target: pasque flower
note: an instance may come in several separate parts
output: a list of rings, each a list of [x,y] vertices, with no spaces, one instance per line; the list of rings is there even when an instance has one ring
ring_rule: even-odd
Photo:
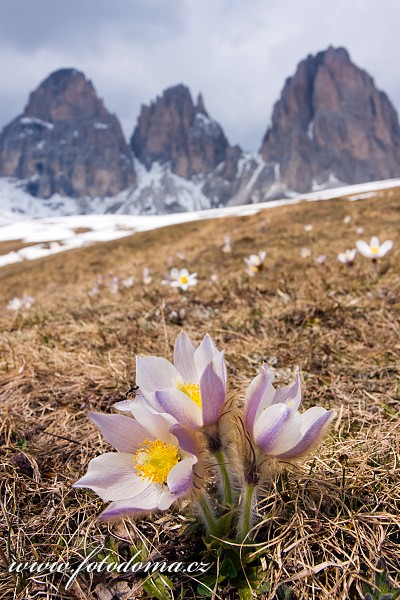
[[[253,276],[257,273],[263,269],[265,259],[267,254],[264,250],[258,254],[254,254],[249,256],[249,257],[244,259],[247,266],[246,270],[249,276]]]
[[[135,401],[125,401],[118,403],[116,407],[123,410],[129,410],[132,405],[143,405],[149,407],[151,411],[172,415],[181,425],[196,429],[216,423],[222,412],[225,403],[227,378],[223,352],[218,351],[209,335],[205,336],[197,349],[186,334],[182,332],[177,338],[174,351],[174,365],[165,358],[152,356],[148,357],[137,356],[136,363],[136,382],[139,388]]]
[[[184,268],[182,269],[172,268],[169,275],[167,279],[163,280],[162,284],[182,289],[183,291],[187,291],[189,287],[197,285],[197,273],[189,274],[188,269]]]
[[[319,444],[329,424],[335,416],[335,412],[318,406],[310,408],[303,413],[299,413],[298,408],[301,402],[301,386],[299,374],[297,375],[293,384],[276,390],[272,384],[274,375],[264,363],[259,375],[252,381],[246,392],[245,409],[245,425],[255,444],[266,454],[281,459],[292,459],[299,458],[313,449]]]
[[[339,261],[343,263],[344,264],[352,264],[354,261],[356,254],[356,249],[347,249],[343,252],[339,253],[337,257]]]
[[[369,244],[364,241],[360,240],[356,241],[356,246],[359,252],[364,256],[373,259],[377,259],[383,257],[393,246],[393,240],[388,240],[380,244],[379,240],[375,235],[371,239]]]
[[[157,509],[164,510],[168,509],[174,501],[190,494],[193,484],[194,468],[198,460],[197,456],[199,451],[196,439],[190,431],[183,430],[170,415],[155,414],[141,406],[132,406],[131,410],[135,418],[122,415],[107,415],[99,413],[89,413],[89,417],[100,430],[106,441],[116,448],[117,452],[109,452],[92,459],[89,464],[87,474],[74,484],[74,488],[90,488],[104,500],[112,502],[101,515],[101,520],[106,520],[149,512]]]
[[[25,294],[22,298],[16,297],[9,301],[7,305],[7,309],[13,311],[28,310],[32,307],[35,302],[34,298],[30,296]]]

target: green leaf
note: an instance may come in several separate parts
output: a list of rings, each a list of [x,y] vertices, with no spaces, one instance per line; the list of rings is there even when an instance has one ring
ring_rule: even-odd
[[[220,574],[225,577],[230,579],[234,579],[238,574],[237,570],[233,561],[228,557],[223,560],[220,570]]]

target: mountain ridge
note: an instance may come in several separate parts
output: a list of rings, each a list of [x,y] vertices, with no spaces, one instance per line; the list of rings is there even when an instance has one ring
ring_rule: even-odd
[[[244,152],[238,145],[230,145],[221,125],[208,114],[202,93],[193,101],[189,88],[182,83],[169,87],[147,105],[143,104],[128,146],[117,117],[109,113],[89,80],[77,69],[61,69],[53,73],[31,93],[25,111],[0,132],[0,176],[15,177],[35,197],[50,198],[56,194],[80,199],[80,204],[90,210],[91,198],[97,207],[101,198],[115,197],[115,203],[106,201],[108,207],[134,214],[159,214],[259,202],[306,192],[334,185],[400,177],[400,127],[397,114],[386,94],[377,89],[371,76],[352,62],[346,49],[330,47],[301,61],[293,75],[286,79],[280,98],[274,105],[271,122],[262,139],[259,153]]]

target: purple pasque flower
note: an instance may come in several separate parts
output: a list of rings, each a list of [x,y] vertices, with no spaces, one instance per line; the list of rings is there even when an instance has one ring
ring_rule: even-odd
[[[122,415],[108,415],[100,413],[89,413],[89,417],[100,430],[106,441],[116,448],[117,452],[109,452],[92,459],[89,463],[87,473],[72,486],[76,488],[90,488],[104,500],[112,502],[101,515],[100,519],[104,521],[159,510],[167,510],[175,500],[190,495],[193,486],[194,468],[198,460],[199,448],[194,433],[181,428],[170,415],[155,414],[141,406],[133,406],[131,410],[135,418]]]
[[[190,338],[182,331],[177,338],[174,351],[174,364],[161,357],[145,357],[137,356],[136,363],[136,383],[139,387],[135,401],[124,401],[114,405],[121,410],[129,410],[134,403],[147,406],[156,413],[166,413],[173,416],[182,426],[196,429],[216,423],[222,413],[225,402],[227,377],[223,351],[219,352],[208,333],[197,348],[193,345]]]
[[[245,405],[245,425],[256,445],[266,454],[279,459],[292,459],[299,458],[313,449],[319,444],[323,437],[329,424],[335,416],[335,412],[318,406],[313,407],[300,414],[298,410],[301,400],[301,384],[299,375],[297,373],[294,384],[276,390],[272,384],[275,375],[263,364],[260,374],[251,382],[246,392]]]

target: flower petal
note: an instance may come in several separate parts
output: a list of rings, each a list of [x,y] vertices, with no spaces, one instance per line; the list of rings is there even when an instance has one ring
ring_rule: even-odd
[[[194,354],[194,359],[199,381],[201,375],[207,366],[213,359],[216,354],[218,354],[218,351],[213,342],[212,338],[207,334],[206,334],[199,346],[196,350]]]
[[[156,396],[159,403],[165,412],[172,416],[182,425],[192,428],[199,428],[202,424],[202,414],[201,410],[191,398],[179,390],[175,389],[164,389],[156,392]]]
[[[87,415],[93,423],[99,428],[106,441],[119,451],[121,452],[134,454],[139,446],[145,439],[149,437],[146,429],[139,423],[129,417],[121,415],[109,415],[91,412]]]
[[[134,467],[133,455],[125,453],[105,453],[93,459],[89,462],[87,474],[79,480],[72,486],[75,488],[90,488],[104,500],[124,500],[133,497],[140,493],[149,486],[149,481],[139,477]]]
[[[270,453],[273,448],[276,444],[282,430],[290,416],[291,412],[289,408],[284,404],[275,404],[263,410],[259,416],[254,422],[253,435],[255,443],[266,453]]]
[[[158,508],[159,493],[154,484],[150,484],[149,486],[137,495],[126,500],[114,501],[101,513],[99,520],[104,522],[104,521],[142,514],[145,512],[150,512]]]
[[[169,429],[170,433],[176,437],[178,441],[180,447],[183,451],[193,455],[196,457],[200,454],[201,448],[198,440],[196,436],[194,431],[182,426],[179,424],[175,424]]]
[[[380,244],[379,240],[377,236],[372,236],[370,242],[370,247],[379,247],[380,245]]]
[[[381,245],[378,253],[378,257],[383,257],[386,253],[392,249],[393,245],[393,241],[392,240],[388,240],[384,242]]]
[[[148,392],[154,392],[158,390],[173,387],[177,381],[182,379],[174,366],[166,359],[162,357],[156,357],[152,356],[148,357],[137,356],[136,361],[136,383],[145,395]]]
[[[220,378],[226,389],[227,379],[227,372],[225,362],[225,353],[226,352],[222,351],[215,355],[212,361],[213,368],[218,377]]]
[[[144,426],[148,433],[147,437],[149,438],[158,439],[162,441],[176,445],[176,441],[170,433],[170,427],[176,423],[176,421],[173,416],[165,413],[161,414],[155,412],[138,399],[131,408],[131,411],[136,420]]]
[[[200,390],[202,401],[202,407],[203,425],[207,426],[217,422],[222,412],[225,403],[226,391],[225,385],[215,371],[213,363],[210,363],[206,368],[203,373],[200,380]]]
[[[194,354],[196,349],[187,335],[182,331],[178,336],[176,340],[174,352],[174,364],[176,368],[181,375],[185,383],[189,382],[197,384],[199,381],[194,361]]]
[[[180,496],[187,493],[191,488],[193,480],[193,458],[186,458],[176,464],[169,473],[167,479],[167,484],[171,492],[177,496]]]
[[[276,390],[275,398],[274,399],[274,403],[283,403],[287,405],[291,410],[297,410],[301,402],[302,397],[301,394],[301,384],[300,377],[297,373],[293,384],[284,387]]]
[[[335,411],[331,410],[328,411],[322,407],[312,407],[301,415],[301,423],[300,427],[301,435],[301,439],[289,449],[284,452],[279,454],[275,454],[276,458],[284,459],[297,458],[314,449],[320,442],[329,424],[336,415]]]
[[[248,387],[246,392],[245,403],[245,414],[246,426],[249,431],[252,432],[257,413],[263,399],[267,406],[272,404],[275,392],[272,382],[274,375],[268,368],[266,364],[263,364],[261,371],[252,381]]]
[[[357,249],[363,256],[367,257],[371,257],[371,254],[370,247],[365,241],[359,240],[357,242],[356,240],[356,245]]]
[[[165,491],[166,492],[162,492],[158,499],[158,503],[157,508],[160,510],[167,510],[177,498],[178,497],[169,492]]]

